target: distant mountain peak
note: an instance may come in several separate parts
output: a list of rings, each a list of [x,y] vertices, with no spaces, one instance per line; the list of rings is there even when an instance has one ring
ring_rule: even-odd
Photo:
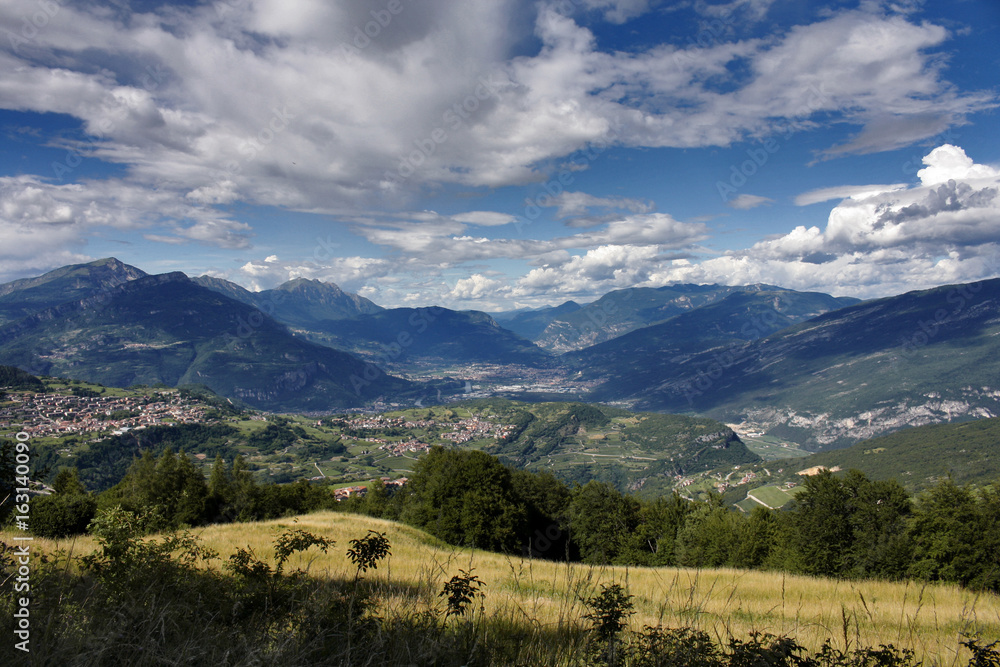
[[[273,289],[286,291],[311,289],[314,290],[323,290],[338,294],[346,294],[338,285],[314,279],[300,277],[288,281]]]

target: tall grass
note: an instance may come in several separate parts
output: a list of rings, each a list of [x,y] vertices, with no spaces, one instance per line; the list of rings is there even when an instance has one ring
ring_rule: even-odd
[[[229,646],[230,652],[206,651],[199,643],[209,639],[194,632],[191,646],[178,648],[178,662],[210,660],[224,664],[253,664],[255,654],[262,662],[322,650],[332,664],[577,664],[585,637],[584,602],[605,584],[620,583],[633,597],[632,629],[639,630],[646,626],[688,627],[707,632],[719,645],[759,632],[792,637],[813,653],[828,640],[840,651],[887,644],[913,650],[918,661],[943,667],[968,664],[971,655],[960,643],[964,636],[1000,639],[1000,597],[949,586],[910,582],[848,581],[729,569],[701,570],[674,568],[600,567],[535,560],[449,546],[418,530],[398,523],[340,513],[324,512],[280,520],[211,526],[194,531],[204,545],[223,556],[199,566],[221,575],[225,558],[241,546],[267,561],[277,534],[296,527],[337,542],[326,554],[314,549],[291,555],[284,570],[301,570],[307,579],[320,584],[302,600],[307,618],[291,621],[329,628],[316,620],[324,614],[344,612],[357,571],[345,554],[350,539],[361,537],[370,529],[387,534],[393,555],[363,576],[363,596],[378,624],[365,626],[366,654],[343,653],[349,638],[289,632],[288,646],[281,646],[283,633],[271,627],[267,646]],[[467,617],[446,617],[442,586],[461,570],[472,572],[485,584],[485,597]],[[170,595],[151,584],[137,599],[123,602],[122,614],[134,614],[152,635],[169,636],[168,615],[154,601],[170,602]],[[69,540],[35,540],[35,549],[51,554],[92,552],[97,545],[92,537]],[[115,641],[113,621],[109,625],[95,624],[93,630],[111,633],[88,644],[94,660],[65,664],[112,664],[104,650]],[[75,568],[72,559],[63,558],[61,568]]]

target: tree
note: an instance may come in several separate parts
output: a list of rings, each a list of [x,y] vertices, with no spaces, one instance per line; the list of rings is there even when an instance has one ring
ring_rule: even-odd
[[[681,566],[696,567],[720,567],[730,563],[740,536],[741,519],[735,512],[724,505],[720,495],[712,494],[707,502],[701,503],[687,516],[683,527],[677,534],[675,549],[676,563]]]
[[[1000,569],[996,558],[997,548],[1000,544],[1000,529],[997,524],[1000,514],[1000,498],[994,488],[976,494],[969,486],[959,487],[949,477],[922,494],[918,499],[910,531],[913,542],[913,559],[908,574],[918,578],[960,583],[964,586],[1000,590]]]
[[[607,564],[618,561],[619,557],[627,554],[627,544],[638,523],[639,504],[635,499],[623,495],[611,485],[593,480],[574,489],[570,507],[572,538],[578,546],[584,562],[595,564]]]
[[[391,518],[388,516],[391,512],[391,501],[386,487],[384,483],[381,479],[375,479],[369,485],[365,494],[358,504],[358,511],[372,517],[381,518]]]
[[[252,473],[242,455],[236,455],[233,460],[230,473],[231,484],[229,497],[227,499],[227,512],[235,521],[248,521],[254,518],[255,507],[259,494],[259,490]]]
[[[95,498],[88,493],[78,477],[76,468],[64,468],[57,474],[53,484],[54,493],[50,495],[40,495],[32,499],[30,511],[31,520],[30,525],[33,533],[41,537],[58,538],[85,533],[90,522],[96,514],[97,504]]]
[[[157,461],[147,449],[141,458],[134,462],[123,480],[113,488],[101,495],[99,503],[103,509],[121,505],[124,510],[143,515],[148,531],[175,529],[184,525],[196,525],[208,519],[208,487],[202,474],[184,453],[175,454],[168,447]]]
[[[52,485],[55,493],[63,495],[86,494],[86,489],[80,480],[78,474],[78,469],[74,467],[72,468],[64,468],[60,470],[55,477]]]
[[[222,511],[232,492],[232,481],[221,454],[216,456],[210,474],[208,484],[208,497],[207,501],[210,508],[210,514],[217,519],[222,518]]]
[[[896,481],[872,481],[859,471],[851,470],[841,479],[827,470],[806,479],[794,507],[794,544],[804,571],[810,574],[863,577],[869,576],[898,577],[903,573],[909,554],[906,521],[912,509],[905,491]]]
[[[571,491],[564,483],[549,472],[534,473],[523,470],[512,470],[512,481],[515,492],[525,505],[527,514],[527,542],[522,545],[524,552],[530,556],[551,559],[569,558],[569,508],[572,497]]]
[[[526,514],[524,506],[513,490],[511,472],[495,458],[478,450],[460,451],[435,447],[417,462],[408,486],[402,517],[405,522],[424,529],[449,543],[498,551],[513,551],[518,547],[526,527]]]
[[[762,569],[768,562],[778,538],[780,528],[774,511],[762,506],[757,506],[752,509],[749,515],[740,523],[736,546],[731,555],[729,564],[734,567],[752,569]]]
[[[852,531],[852,543],[844,574],[849,576],[864,577],[898,578],[904,576],[911,559],[912,548],[907,530],[909,517],[912,513],[912,504],[905,489],[895,480],[867,480],[859,472],[856,476],[848,474],[848,489],[852,492],[849,519]]]
[[[827,469],[818,474],[807,478],[803,485],[804,491],[797,496],[794,509],[795,547],[801,559],[802,567],[806,573],[814,575],[835,575],[841,572],[852,543],[852,529],[848,512],[848,496],[843,483]]]
[[[88,494],[53,494],[37,496],[30,501],[31,532],[39,537],[59,538],[86,533],[89,524],[96,514],[97,506],[96,500]]]

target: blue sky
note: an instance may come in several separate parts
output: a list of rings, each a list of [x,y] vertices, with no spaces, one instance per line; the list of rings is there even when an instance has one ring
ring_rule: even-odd
[[[0,282],[110,255],[153,273],[173,270],[218,276],[260,290],[300,276],[334,282],[386,306],[429,305],[496,310],[590,300],[612,289],[684,282],[742,284],[759,282],[866,298],[1000,275],[1000,135],[998,131],[1000,7],[994,0],[806,2],[799,0],[542,0],[227,0],[183,3],[10,0],[0,5]]]

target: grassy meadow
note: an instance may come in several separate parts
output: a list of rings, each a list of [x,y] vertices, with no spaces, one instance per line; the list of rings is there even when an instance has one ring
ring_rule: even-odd
[[[529,644],[587,625],[582,617],[588,611],[581,600],[599,593],[600,584],[619,583],[633,595],[636,613],[631,619],[631,629],[640,630],[645,626],[690,627],[706,631],[719,643],[757,631],[792,637],[813,652],[829,638],[837,649],[886,644],[912,649],[924,665],[965,665],[970,654],[958,644],[963,635],[978,634],[987,641],[1000,638],[1000,597],[949,586],[907,582],[848,581],[728,569],[600,567],[535,560],[449,546],[420,531],[401,524],[350,514],[322,512],[266,522],[211,526],[193,531],[205,545],[225,558],[239,547],[249,547],[259,558],[271,561],[273,540],[286,529],[299,528],[336,541],[336,545],[325,554],[315,548],[291,556],[285,571],[298,568],[320,579],[350,581],[356,571],[345,554],[351,539],[363,537],[369,529],[385,533],[391,543],[392,557],[363,576],[374,590],[381,618],[417,618],[429,610],[443,611],[442,585],[454,575],[472,570],[485,585],[482,606],[473,617],[500,631],[522,635]],[[35,540],[35,552],[64,550],[78,557],[98,546],[91,537],[68,540]],[[212,560],[206,567],[220,569],[222,560]],[[11,535],[0,535],[9,544]]]

